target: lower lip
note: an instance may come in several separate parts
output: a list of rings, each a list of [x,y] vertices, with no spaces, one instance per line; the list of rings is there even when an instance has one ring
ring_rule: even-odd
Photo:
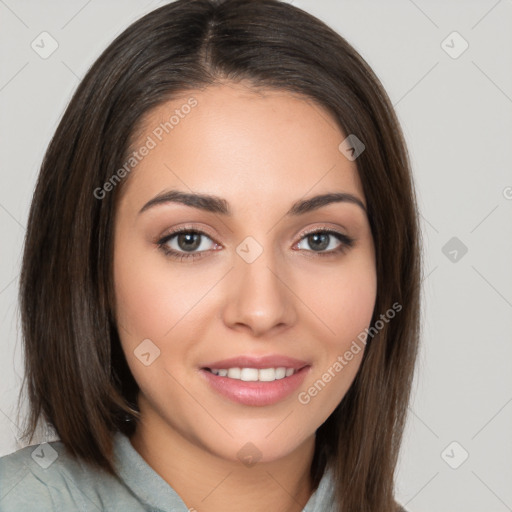
[[[292,375],[284,378],[268,382],[252,381],[247,382],[241,380],[218,376],[205,369],[201,369],[200,372],[214,390],[231,400],[238,403],[251,406],[265,406],[274,404],[286,398],[300,387],[311,367],[307,365]]]

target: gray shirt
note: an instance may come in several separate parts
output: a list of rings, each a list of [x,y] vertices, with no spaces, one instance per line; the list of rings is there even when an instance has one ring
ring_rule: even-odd
[[[132,446],[127,436],[119,432],[114,436],[114,459],[118,478],[96,471],[90,466],[74,459],[66,450],[63,444],[59,441],[26,447],[6,456],[0,458],[0,512],[34,512],[57,511],[74,512],[115,511],[130,512],[134,511],[169,512],[194,512],[193,508],[189,509],[174,489],[151,468]],[[332,480],[331,474],[328,470],[324,475],[318,487],[305,506],[302,512],[331,512]]]

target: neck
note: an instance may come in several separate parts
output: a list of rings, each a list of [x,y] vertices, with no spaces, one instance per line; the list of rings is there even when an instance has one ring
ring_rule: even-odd
[[[254,512],[268,512],[269,510],[283,512],[301,512],[313,492],[310,474],[310,468],[313,459],[315,440],[313,435],[291,453],[278,460],[266,462],[258,462],[251,466],[222,458],[185,438],[172,428],[159,426],[142,421],[138,426],[135,433],[130,440],[134,448],[142,457],[178,494],[191,511],[232,512],[243,510]]]

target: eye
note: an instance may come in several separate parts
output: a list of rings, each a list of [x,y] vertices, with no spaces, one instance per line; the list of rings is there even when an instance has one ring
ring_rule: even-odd
[[[298,248],[302,250],[310,250],[306,247],[301,247],[301,245],[308,245],[312,251],[318,253],[318,255],[330,255],[346,251],[348,248],[352,247],[354,243],[354,239],[342,233],[332,230],[322,229],[306,233],[297,245]]]
[[[172,232],[161,239],[156,243],[162,251],[168,256],[179,260],[201,258],[201,253],[206,252],[218,245],[205,233],[198,230],[185,228]]]

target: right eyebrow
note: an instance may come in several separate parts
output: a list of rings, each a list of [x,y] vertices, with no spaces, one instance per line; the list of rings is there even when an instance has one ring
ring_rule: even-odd
[[[159,194],[146,203],[139,212],[139,214],[155,206],[173,202],[182,204],[209,212],[231,216],[229,204],[226,200],[216,196],[193,193],[188,193],[177,190],[169,190]]]

